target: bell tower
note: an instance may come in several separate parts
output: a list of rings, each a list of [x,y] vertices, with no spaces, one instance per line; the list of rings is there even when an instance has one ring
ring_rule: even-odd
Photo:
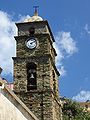
[[[15,57],[13,57],[14,65],[14,92],[37,117],[40,120],[61,120],[61,105],[59,100],[58,89],[58,76],[60,75],[55,65],[55,56],[57,55],[55,50],[53,47],[53,42],[55,42],[52,32],[48,23],[48,21],[44,20],[40,17],[38,16],[37,9],[35,9],[35,11],[34,16],[33,16],[21,23],[16,23],[16,25],[18,29],[18,36],[15,36],[16,43],[17,49],[17,56]]]

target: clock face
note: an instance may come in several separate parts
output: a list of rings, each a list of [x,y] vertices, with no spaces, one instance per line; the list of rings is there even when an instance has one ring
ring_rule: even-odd
[[[36,46],[37,45],[36,40],[35,38],[31,38],[27,40],[26,45],[29,49],[34,49]]]

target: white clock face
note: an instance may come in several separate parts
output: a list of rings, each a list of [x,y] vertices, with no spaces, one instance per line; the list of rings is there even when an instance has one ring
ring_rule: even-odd
[[[31,38],[27,40],[29,41],[26,42],[26,46],[30,49],[31,49],[35,48],[37,43],[36,44],[36,39],[35,38]]]

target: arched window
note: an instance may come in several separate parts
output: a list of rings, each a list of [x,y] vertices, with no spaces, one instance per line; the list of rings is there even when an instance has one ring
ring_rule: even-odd
[[[26,66],[27,68],[27,89],[28,91],[31,90],[37,89],[37,82],[36,77],[37,79],[36,73],[36,69],[37,67],[35,63],[31,62],[26,64],[28,65]]]

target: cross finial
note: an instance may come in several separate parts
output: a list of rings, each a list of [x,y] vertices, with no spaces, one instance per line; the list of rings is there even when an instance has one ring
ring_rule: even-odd
[[[34,9],[35,7],[34,15],[37,16],[38,16],[38,9],[36,9],[40,7],[38,6],[33,6]]]

